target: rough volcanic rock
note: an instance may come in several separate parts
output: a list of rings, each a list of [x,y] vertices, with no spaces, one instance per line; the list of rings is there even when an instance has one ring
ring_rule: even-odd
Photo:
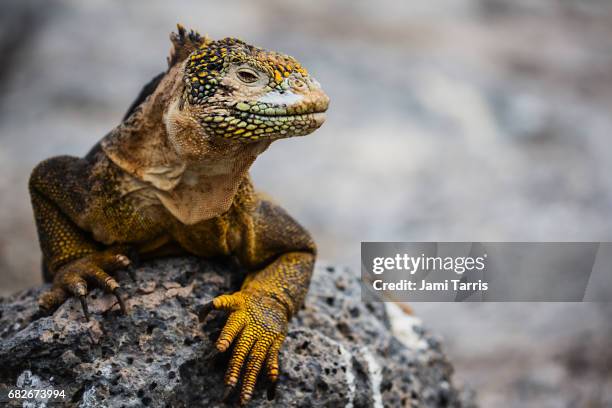
[[[225,320],[223,312],[215,312],[202,324],[197,320],[196,309],[217,294],[237,289],[242,278],[242,271],[230,264],[213,263],[192,258],[156,260],[136,268],[137,284],[126,278],[121,281],[130,295],[128,316],[121,315],[114,298],[95,289],[88,297],[93,319],[86,324],[77,301],[69,300],[51,316],[31,321],[36,309],[36,299],[43,288],[31,289],[2,300],[0,304],[0,397],[5,398],[10,389],[47,389],[64,390],[66,396],[61,405],[87,407],[184,407],[207,407],[236,405],[236,395],[225,404],[220,402],[223,389],[223,377],[229,353],[216,353],[213,345]],[[405,346],[392,336],[384,304],[361,301],[359,282],[350,272],[332,267],[318,266],[305,306],[292,321],[281,355],[281,376],[275,401],[268,401],[260,384],[250,407],[377,407],[416,406],[421,407],[468,406],[451,381],[452,367],[440,350],[439,343],[418,325],[412,327],[413,341]],[[27,406],[45,406],[45,400],[39,399]],[[23,401],[12,400],[9,405],[21,406]]]

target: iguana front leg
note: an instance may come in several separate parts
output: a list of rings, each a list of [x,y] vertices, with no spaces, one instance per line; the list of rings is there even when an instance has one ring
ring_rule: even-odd
[[[70,296],[79,297],[86,319],[89,315],[85,297],[88,291],[88,283],[96,285],[116,295],[122,312],[126,311],[119,284],[106,273],[129,265],[129,260],[123,253],[123,248],[103,249],[72,221],[84,209],[87,190],[87,162],[78,158],[63,156],[44,161],[35,168],[30,178],[29,188],[41,247],[43,254],[43,261],[53,277],[53,287],[47,292],[42,294],[38,301],[42,313],[52,312]]]
[[[267,201],[261,200],[251,216],[244,221],[242,244],[237,252],[238,257],[243,265],[255,271],[246,278],[239,292],[217,296],[205,310],[205,314],[212,308],[232,311],[216,343],[217,350],[226,351],[232,342],[236,341],[225,379],[226,389],[225,398],[236,386],[243,366],[246,362],[240,397],[241,404],[245,404],[251,399],[259,372],[265,363],[267,367],[267,375],[271,383],[271,387],[268,392],[273,395],[279,372],[279,352],[287,332],[288,321],[297,311],[301,305],[307,292],[315,260],[316,248],[308,233],[279,207]]]

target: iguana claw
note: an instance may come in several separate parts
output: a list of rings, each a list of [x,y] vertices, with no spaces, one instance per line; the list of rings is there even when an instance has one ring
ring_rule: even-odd
[[[127,309],[125,303],[123,299],[124,292],[121,288],[117,287],[113,292],[118,301],[120,309],[123,315],[127,315]]]
[[[213,302],[214,301],[209,301],[209,302],[199,307],[198,311],[199,322],[203,322],[210,312],[214,309]]]
[[[232,393],[235,388],[235,386],[225,386],[225,388],[223,394],[221,398],[221,401],[227,401],[227,400]]]
[[[268,386],[266,396],[267,394],[267,399],[271,401],[272,400],[275,398],[276,392],[277,382],[275,381]]]
[[[87,303],[85,297],[85,295],[80,295],[79,298],[85,318],[88,321],[90,321],[90,315],[88,309]]]
[[[88,283],[93,284],[109,292],[113,293],[123,314],[128,314],[124,299],[124,292],[114,278],[108,275],[106,271],[112,271],[126,267],[131,263],[125,255],[113,253],[109,251],[91,254],[60,267],[55,276],[52,288],[39,297],[39,306],[42,312],[50,313],[66,301],[69,296],[78,297],[86,320],[89,321],[91,317],[86,300],[86,296],[88,292]]]

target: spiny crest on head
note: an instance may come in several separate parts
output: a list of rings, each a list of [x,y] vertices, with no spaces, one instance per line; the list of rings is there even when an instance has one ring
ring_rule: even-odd
[[[177,24],[177,33],[171,32],[170,37],[173,46],[168,57],[168,64],[169,68],[188,57],[193,51],[210,43],[212,41],[206,36],[202,36],[196,31],[192,30],[186,31],[185,27],[180,24]]]

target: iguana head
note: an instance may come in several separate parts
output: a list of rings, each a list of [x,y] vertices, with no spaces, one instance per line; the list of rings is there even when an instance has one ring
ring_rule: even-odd
[[[170,64],[179,64],[182,77],[182,89],[172,113],[173,124],[182,128],[186,126],[199,128],[203,138],[231,140],[244,143],[307,135],[323,125],[329,100],[319,84],[293,57],[251,46],[238,39],[230,38],[214,41],[201,37],[193,31],[187,35],[179,25],[179,33],[172,36],[176,51],[171,55]]]

